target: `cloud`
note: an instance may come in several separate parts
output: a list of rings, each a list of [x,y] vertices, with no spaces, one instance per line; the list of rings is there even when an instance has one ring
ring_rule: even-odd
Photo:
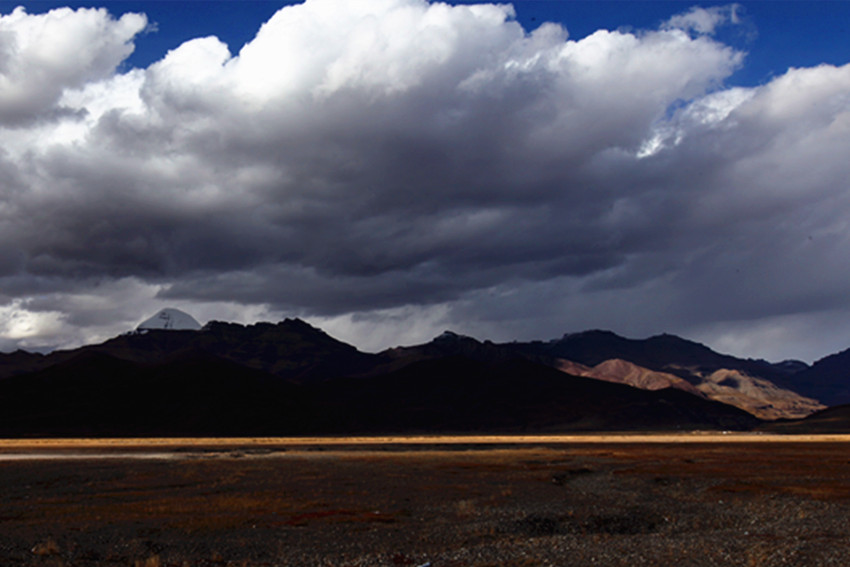
[[[31,15],[21,6],[9,14],[0,16],[0,125],[21,126],[62,113],[63,108],[56,104],[65,90],[78,88],[111,75],[122,61],[131,54],[134,48],[132,39],[147,26],[145,15],[129,13],[115,21],[105,9],[57,9],[45,14]]]
[[[142,15],[111,16],[104,10],[60,10],[37,16],[18,10],[0,20],[0,78],[15,92],[39,92],[22,103],[0,103],[0,239],[0,301],[17,313],[55,313],[64,326],[43,334],[56,344],[72,342],[74,333],[100,336],[116,327],[95,314],[121,302],[121,326],[168,302],[232,316],[242,304],[245,313],[312,317],[350,334],[385,322],[411,340],[443,324],[497,339],[555,336],[578,327],[610,327],[622,332],[699,331],[724,321],[756,321],[847,306],[840,287],[850,274],[836,259],[846,247],[850,66],[795,69],[759,88],[726,88],[723,81],[745,62],[744,54],[710,37],[713,29],[735,19],[736,7],[691,10],[656,29],[632,33],[603,31],[575,41],[556,23],[524,31],[510,6],[429,4],[423,0],[310,1],[280,9],[237,54],[213,36],[185,42],[146,69],[117,71],[146,22]],[[8,50],[9,37],[36,37],[48,23],[81,53],[30,77],[13,70],[36,60],[28,50]],[[96,308],[78,303],[96,285],[112,290]]]
[[[713,35],[718,27],[730,24],[739,24],[741,7],[738,3],[721,6],[714,6],[707,8],[696,6],[690,8],[687,12],[673,16],[662,26],[667,29],[678,29],[701,35]]]

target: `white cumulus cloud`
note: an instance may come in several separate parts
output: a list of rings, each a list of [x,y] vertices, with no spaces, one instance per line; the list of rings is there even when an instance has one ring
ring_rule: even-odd
[[[729,24],[736,24],[740,22],[739,14],[741,7],[736,3],[723,6],[714,6],[707,8],[696,6],[690,8],[687,12],[673,16],[665,23],[665,27],[671,29],[679,29],[697,34],[708,35],[714,34],[718,27]]]
[[[87,83],[109,77],[123,60],[133,52],[133,38],[146,27],[146,19],[144,15],[129,13],[116,20],[104,9],[56,9],[44,14],[29,15],[23,7],[18,7],[12,13],[0,16],[0,124],[16,126],[47,117],[59,109],[55,105],[65,90],[82,87]]]

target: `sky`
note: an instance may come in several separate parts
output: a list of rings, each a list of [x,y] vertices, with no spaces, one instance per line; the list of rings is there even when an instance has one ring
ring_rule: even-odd
[[[607,329],[637,339],[668,331],[724,352],[753,358],[814,360],[850,347],[850,50],[847,43],[850,2],[763,2],[519,1],[512,5],[414,0],[200,1],[0,2],[0,351],[66,348],[107,339],[132,328],[164,306],[185,310],[203,323],[212,319],[244,322],[299,317],[366,351],[426,341],[447,329],[494,341],[549,339],[588,329]]]

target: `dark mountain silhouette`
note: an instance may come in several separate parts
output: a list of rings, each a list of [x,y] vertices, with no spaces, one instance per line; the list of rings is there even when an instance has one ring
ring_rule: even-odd
[[[88,352],[46,370],[24,377],[12,377],[0,383],[0,431],[7,436],[287,435],[326,434],[588,431],[598,430],[749,429],[759,421],[743,411],[677,391],[652,392],[568,375],[525,360],[493,365],[455,356],[418,362],[383,376],[354,379],[340,379],[308,384],[294,384],[204,353],[183,355],[159,365],[141,365],[98,353]]]
[[[276,324],[260,323],[246,326],[234,323],[218,322],[207,323],[202,332],[158,330],[123,335],[99,345],[87,348],[138,362],[159,362],[182,352],[206,352],[256,370],[261,370],[289,380],[306,380],[333,377],[343,373],[366,370],[374,364],[372,355],[359,352],[356,348],[333,338],[322,331],[299,319],[287,319]]]
[[[96,436],[195,435],[270,434],[286,430],[288,424],[295,423],[304,406],[297,387],[275,377],[205,353],[185,353],[160,364],[148,365],[122,360],[99,352],[84,352],[70,359],[30,375],[8,378],[0,383],[0,431],[7,436]]]
[[[602,330],[576,334],[549,342],[495,344],[447,332],[428,343],[367,355],[298,319],[248,325],[212,322],[199,331],[156,329],[122,335],[100,344],[42,355],[19,352],[0,355],[0,436],[293,435],[377,433],[586,431],[607,430],[748,429],[761,423],[749,413],[705,397],[705,385],[741,383],[748,387],[767,384],[765,376],[796,377],[791,367],[721,355],[702,345],[667,334],[637,342]],[[662,388],[666,375],[673,381],[684,378],[701,390],[689,392],[672,388],[641,389],[592,375],[599,371],[629,373]],[[594,366],[583,378],[569,373],[583,365]]]
[[[21,356],[19,351],[10,355],[0,355],[0,378],[46,368],[74,358],[81,352],[102,353],[118,359],[143,364],[160,364],[177,356],[189,353],[207,353],[252,369],[264,371],[279,377],[295,381],[327,378],[370,369],[376,362],[375,356],[358,351],[355,347],[334,339],[322,331],[298,319],[287,319],[276,324],[260,323],[247,326],[233,323],[209,322],[202,331],[182,330],[151,330],[124,334],[97,345],[91,345],[68,351],[57,351],[46,356],[38,355]]]
[[[821,400],[825,404],[830,406],[837,405],[850,404],[850,348],[843,351],[826,357],[815,362],[812,366],[790,376],[788,380],[792,388],[807,396]]]
[[[32,353],[21,350],[17,350],[11,353],[0,353],[0,378],[35,371],[45,367],[49,364],[48,357],[39,353]]]
[[[555,366],[555,361],[550,357],[542,357],[524,353],[509,345],[498,345],[488,341],[480,341],[471,337],[446,331],[429,342],[419,345],[392,348],[379,353],[379,363],[369,374],[382,374],[396,370],[419,361],[430,360],[448,357],[460,357],[479,362],[494,364],[517,360],[518,359],[535,361],[547,366]]]
[[[790,359],[775,363],[768,363],[775,369],[787,376],[790,376],[799,372],[801,372],[809,368],[808,364],[802,361]],[[786,383],[790,384],[794,382],[790,379],[785,379]]]
[[[781,420],[762,424],[757,429],[773,433],[796,434],[845,434],[850,432],[850,403],[827,408],[800,420]]]
[[[653,392],[565,374],[554,369],[519,358],[499,363],[489,363],[460,356],[447,356],[416,362],[394,372],[378,377],[327,382],[315,387],[321,393],[317,396],[329,409],[329,429],[369,433],[398,428],[405,431],[488,432],[580,431],[649,429],[656,430],[704,428],[746,429],[759,422],[752,415],[727,405],[710,401],[676,390]]]

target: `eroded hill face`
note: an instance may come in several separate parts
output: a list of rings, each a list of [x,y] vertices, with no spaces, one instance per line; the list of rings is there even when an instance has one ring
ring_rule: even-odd
[[[563,359],[558,359],[557,369],[567,373],[590,377],[611,382],[627,384],[634,387],[649,390],[658,390],[666,388],[676,388],[703,397],[702,393],[694,386],[685,380],[669,373],[659,372],[644,368],[622,359],[611,359],[600,363],[593,367],[588,367],[581,364]]]
[[[779,419],[799,419],[810,415],[827,407],[814,399],[803,396],[791,390],[782,388],[768,380],[750,375],[737,369],[719,369],[701,377],[702,381],[696,387],[709,398],[741,408],[762,419],[772,420]]]
[[[671,373],[651,370],[621,359],[611,359],[591,367],[560,359],[556,368],[570,374],[584,376],[617,383],[627,384],[641,389],[656,390],[667,388],[676,388],[709,399],[735,406],[765,420],[803,418],[827,407],[813,399],[805,397],[793,391],[779,387],[768,380],[748,375],[740,370],[730,369],[719,369],[703,375],[699,370],[687,370],[691,375],[699,380],[694,384]]]
[[[670,335],[661,335],[643,340],[626,339],[608,331],[589,331],[565,336],[558,340],[545,343],[520,343],[515,345],[518,351],[540,357],[548,356],[557,357],[555,367],[567,372],[652,390],[669,387],[700,394],[706,398],[738,407],[762,419],[800,419],[825,408],[824,403],[783,386],[790,382],[794,373],[808,369],[804,363],[772,365],[764,361],[738,358],[718,353],[700,344]]]

